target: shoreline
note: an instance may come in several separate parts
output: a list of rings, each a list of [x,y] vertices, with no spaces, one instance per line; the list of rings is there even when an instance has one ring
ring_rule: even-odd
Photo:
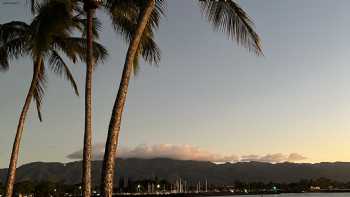
[[[202,197],[209,196],[230,196],[247,195],[245,196],[254,195],[270,195],[287,194],[296,193],[294,194],[303,193],[350,193],[350,189],[345,189],[347,190],[328,190],[318,191],[298,192],[263,192],[243,193],[222,192],[217,192],[197,193],[152,193],[148,194],[144,193],[139,193],[119,194],[115,194],[112,196],[119,197],[123,197],[134,196],[143,197],[158,196],[163,197],[161,196],[172,197],[199,197],[204,196]]]

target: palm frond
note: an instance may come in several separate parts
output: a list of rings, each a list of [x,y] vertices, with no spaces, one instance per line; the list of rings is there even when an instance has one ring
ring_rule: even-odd
[[[35,82],[35,87],[33,95],[34,100],[35,100],[38,116],[39,120],[42,121],[42,116],[41,109],[43,98],[45,93],[47,78],[46,74],[45,69],[44,61],[41,59],[40,61],[38,60],[34,62],[34,66],[36,67],[38,67],[33,69],[37,69],[39,67],[38,62],[41,63],[39,72],[36,83]]]
[[[51,1],[46,1],[39,6],[38,15],[34,19],[31,24],[31,28],[33,31],[33,41],[35,44],[33,47],[33,52],[37,54],[35,56],[40,54],[41,51],[47,51],[52,43],[52,39],[54,35],[61,36],[69,36],[72,32],[75,26],[75,22],[73,20],[72,9],[72,5],[70,1],[56,0],[49,0]]]
[[[213,26],[216,31],[220,31],[226,33],[231,39],[235,40],[238,44],[243,46],[252,51],[258,55],[262,55],[261,41],[257,33],[255,32],[253,23],[246,12],[236,3],[232,0],[220,0],[204,1],[200,0],[199,3],[202,13]]]
[[[67,65],[58,53],[57,51],[53,50],[52,50],[48,60],[49,66],[52,71],[60,76],[63,76],[69,81],[75,92],[75,94],[79,96],[79,92],[74,78],[68,66]]]
[[[156,3],[155,8],[152,13],[150,17],[149,24],[147,28],[157,29],[159,26],[161,17],[165,15],[165,0],[156,0]],[[132,0],[134,1],[132,3],[136,5],[136,6],[139,10],[139,14],[147,5],[147,1]]]
[[[74,60],[78,57],[81,61],[85,62],[86,58],[86,40],[85,38],[75,37],[70,37],[64,38],[56,37],[54,43],[54,48],[63,51],[67,57]],[[108,53],[106,48],[102,45],[96,42],[93,42],[93,53],[96,63],[103,63],[106,58],[108,57]]]
[[[150,64],[154,64],[157,65],[160,61],[161,56],[161,52],[155,41],[149,36],[151,35],[143,34],[141,40],[140,46],[137,50],[133,63],[133,72],[135,76],[138,74],[140,68],[139,61],[140,56],[142,56],[145,61]]]
[[[140,14],[147,4],[147,1],[131,0],[126,1],[124,0],[107,0],[105,7],[108,14],[110,15],[114,29],[118,32],[122,34],[128,42],[133,34],[133,32],[136,30],[138,18],[140,17]],[[151,16],[147,26],[144,32],[153,32],[153,30],[158,28],[160,21],[161,17],[165,15],[165,0],[156,0],[156,6]]]
[[[102,23],[98,18],[94,18],[93,21],[93,27],[92,31],[93,33],[94,39],[98,39],[99,37],[99,32],[101,31],[102,27]],[[87,19],[75,19],[75,21],[79,24],[80,28],[80,30],[82,33],[82,37],[86,38],[87,30]]]
[[[0,43],[4,43],[8,41],[19,37],[23,37],[27,35],[29,31],[29,25],[26,24],[26,23],[19,21],[13,21],[3,24],[0,25]]]
[[[2,66],[5,71],[8,67],[8,62],[13,59],[17,59],[18,57],[26,55],[28,52],[26,38],[19,37],[11,40],[4,43],[0,43],[0,66]]]
[[[155,41],[154,41],[152,36],[147,34],[143,34],[141,40],[139,54],[140,52],[144,60],[150,64],[156,64],[156,65],[160,62],[161,56],[161,51]]]
[[[97,42],[93,42],[93,55],[95,59],[95,62],[98,64],[103,64],[105,60],[106,60],[108,56],[108,52],[106,48],[102,45]]]
[[[8,70],[9,66],[9,59],[8,54],[5,48],[1,47],[0,48],[0,71],[3,72]]]
[[[23,53],[25,45],[25,37],[28,36],[28,26],[26,23],[18,21],[14,21],[3,24],[0,25],[0,71],[4,71],[8,70],[9,65],[9,61],[13,58],[17,58]]]
[[[79,57],[78,53],[80,52],[84,52],[84,46],[81,46],[82,43],[78,44],[80,45],[72,44],[74,42],[69,38],[56,36],[56,37],[53,38],[52,49],[55,50],[59,50],[63,52],[73,63],[77,63],[76,62]],[[78,52],[76,51],[80,51]]]
[[[142,10],[146,5],[146,1],[130,0],[131,1],[117,0],[108,0],[105,6],[107,13],[109,13],[114,29],[116,32],[120,33],[126,42],[130,42],[132,36],[136,30],[137,26],[138,19]],[[158,64],[160,60],[161,54],[159,48],[153,39],[154,30],[158,28],[161,16],[164,16],[165,6],[165,0],[156,0],[156,8],[153,12],[147,26],[146,27],[140,43],[140,49],[138,53],[136,58],[139,58],[140,54],[141,54],[145,61],[151,64]],[[134,59],[134,65],[137,65],[138,59]]]
[[[109,14],[115,31],[121,34],[123,38],[128,42],[131,38],[132,34],[135,30],[135,27],[137,23],[138,16],[140,11],[135,5],[130,3],[131,1],[125,2],[127,1],[121,0],[108,0],[108,5],[107,3],[106,10],[108,14]]]
[[[10,60],[25,55],[30,55],[34,60],[34,73],[39,72],[38,76],[33,79],[34,87],[33,98],[33,102],[35,102],[38,113],[39,120],[42,121],[41,108],[45,92],[46,84],[45,59],[50,65],[50,69],[60,76],[63,76],[69,80],[76,94],[78,94],[78,89],[71,72],[57,51],[63,52],[68,58],[74,62],[79,58],[85,62],[86,44],[86,39],[70,37],[73,33],[73,30],[80,30],[78,25],[82,21],[75,21],[79,16],[79,7],[76,0],[28,0],[36,14],[30,25],[19,21],[14,21],[0,25],[0,72],[8,69]],[[103,61],[107,55],[107,50],[101,45],[94,43],[95,51],[94,53],[99,61]]]

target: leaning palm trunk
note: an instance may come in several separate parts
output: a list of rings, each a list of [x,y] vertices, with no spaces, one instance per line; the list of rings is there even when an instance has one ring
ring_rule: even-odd
[[[32,79],[30,87],[28,91],[22,111],[20,115],[15,138],[13,145],[10,162],[8,171],[5,197],[12,197],[13,195],[13,189],[15,181],[16,173],[16,169],[19,153],[19,151],[21,139],[23,132],[25,121],[35,90],[36,86],[39,76],[42,63],[42,59],[38,58],[36,62],[34,64],[34,70]]]
[[[133,64],[140,42],[142,36],[146,26],[155,7],[155,0],[148,0],[147,6],[142,12],[139,18],[138,26],[130,42],[124,66],[121,80],[118,92],[113,108],[109,126],[108,132],[102,169],[102,173],[101,188],[103,197],[112,197],[113,189],[113,183],[115,163],[115,158],[120,130],[122,115],[125,104],[128,91],[128,87],[129,83],[132,73],[133,68]]]
[[[91,197],[91,170],[92,148],[92,98],[93,64],[93,31],[92,33],[93,27],[93,18],[96,7],[91,4],[91,0],[90,2],[86,1],[84,5],[87,16],[87,38],[86,53],[87,51],[86,58],[86,67],[85,102],[85,124],[84,137],[83,160],[83,175],[82,179],[83,187],[83,197]]]

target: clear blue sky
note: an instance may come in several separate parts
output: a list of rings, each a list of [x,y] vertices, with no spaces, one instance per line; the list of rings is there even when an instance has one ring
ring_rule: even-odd
[[[239,48],[223,34],[212,31],[211,27],[202,17],[195,1],[181,0],[169,0],[167,14],[156,36],[162,51],[162,60],[158,68],[143,64],[140,74],[131,82],[120,141],[123,146],[133,147],[142,144],[188,144],[221,154],[248,155],[252,154],[261,155],[276,153],[298,153],[309,158],[304,162],[333,161],[350,161],[350,103],[350,68],[349,63],[350,45],[350,2],[346,0],[263,0],[247,0],[238,2],[251,16],[262,39],[265,57],[256,57],[243,48]],[[83,125],[83,97],[75,97],[68,83],[51,74],[43,108],[44,122],[40,123],[37,119],[35,108],[31,108],[22,142],[20,158],[20,164],[32,161],[69,161],[66,156],[82,147]],[[94,95],[94,140],[96,144],[105,142],[111,108],[115,97],[126,50],[126,46],[109,26],[109,20],[100,12],[99,15],[105,23],[105,29],[101,37],[103,42],[110,50],[111,55],[105,65],[101,65],[95,72]],[[0,167],[7,167],[18,117],[31,76],[32,69],[31,62],[27,59],[11,62],[11,69],[6,73],[0,73]],[[16,19],[30,18],[30,12],[26,5],[4,5],[0,4],[0,23]],[[73,70],[83,95],[84,65],[73,65]]]

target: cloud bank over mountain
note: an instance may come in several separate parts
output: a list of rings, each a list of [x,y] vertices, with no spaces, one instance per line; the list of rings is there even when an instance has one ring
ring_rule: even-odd
[[[120,147],[116,156],[122,158],[140,158],[144,159],[161,158],[167,158],[179,160],[209,161],[214,162],[244,162],[255,161],[272,163],[289,162],[299,162],[307,159],[306,157],[300,154],[296,153],[286,154],[278,153],[274,154],[258,155],[247,155],[239,156],[234,154],[230,155],[225,155],[213,152],[206,150],[190,145],[159,144],[155,145],[140,145],[133,148]],[[104,153],[104,144],[96,144],[93,148],[93,154],[94,160],[102,160]],[[72,159],[82,159],[82,150],[78,150],[68,155],[67,158]]]
[[[280,153],[275,153],[277,154],[268,154],[263,156],[255,155],[246,155],[241,157],[240,161],[245,162],[253,161],[262,162],[274,163],[289,162],[297,162],[302,161],[307,159],[307,158],[300,154],[296,153],[292,153],[288,155]]]

